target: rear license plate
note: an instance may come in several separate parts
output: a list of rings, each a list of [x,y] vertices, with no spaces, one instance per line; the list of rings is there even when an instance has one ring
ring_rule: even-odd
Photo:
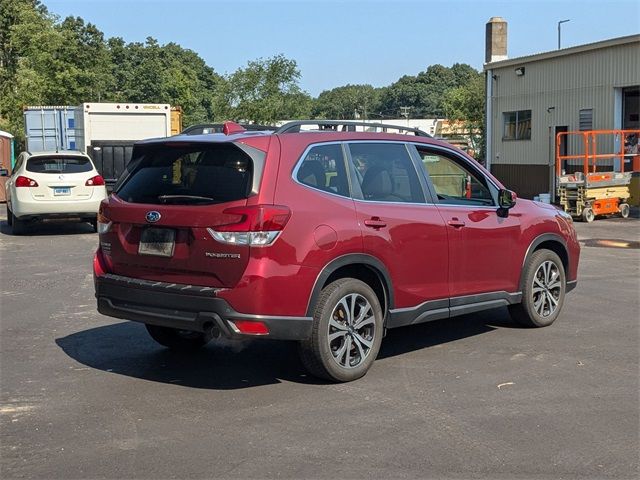
[[[142,231],[138,252],[141,255],[147,255],[167,257],[172,257],[174,252],[175,242],[175,230],[159,228],[147,228]]]
[[[71,194],[71,190],[70,187],[57,187],[53,189],[53,194],[56,196],[70,195]]]

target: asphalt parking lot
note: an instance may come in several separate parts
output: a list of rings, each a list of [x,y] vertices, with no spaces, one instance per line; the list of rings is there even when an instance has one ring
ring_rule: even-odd
[[[175,355],[152,342],[143,326],[102,316],[96,313],[90,263],[97,239],[88,225],[48,225],[19,238],[10,235],[2,207],[0,230],[0,364],[1,478],[510,478],[637,478],[640,422],[639,365],[640,220],[609,219],[576,225],[583,245],[578,288],[568,296],[561,319],[547,329],[523,329],[512,323],[503,309],[391,331],[385,339],[380,356],[367,376],[351,384],[326,384],[307,376],[299,363],[295,346],[287,342],[214,343],[192,356]]]

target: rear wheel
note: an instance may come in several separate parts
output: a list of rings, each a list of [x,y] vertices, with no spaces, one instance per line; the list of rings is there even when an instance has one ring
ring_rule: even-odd
[[[209,335],[204,333],[177,329],[146,324],[147,331],[154,340],[158,343],[173,350],[187,352],[196,350],[207,344],[212,339]]]
[[[12,226],[13,221],[13,217],[8,205],[9,204],[6,204],[6,208],[7,222],[9,226]]]
[[[592,208],[591,207],[587,207],[583,210],[582,214],[582,218],[585,222],[590,223],[595,219],[595,215]]]
[[[629,217],[630,209],[629,204],[625,203],[623,203],[619,205],[619,208],[620,214],[622,218],[627,218]]]
[[[368,285],[357,279],[348,278],[335,281],[323,289],[315,309],[313,329],[311,338],[300,343],[300,355],[303,363],[309,372],[315,376],[333,381],[342,382],[352,381],[365,375],[378,355],[383,334],[383,313],[377,296]]]
[[[97,232],[97,219],[91,219],[93,220],[89,220],[90,225],[92,226],[93,232]]]
[[[563,305],[566,289],[566,281],[564,267],[558,255],[551,251],[542,249],[533,253],[525,265],[524,272],[524,283],[522,303],[509,306],[511,317],[520,324],[531,327],[542,327],[550,325],[555,321],[559,314]]]

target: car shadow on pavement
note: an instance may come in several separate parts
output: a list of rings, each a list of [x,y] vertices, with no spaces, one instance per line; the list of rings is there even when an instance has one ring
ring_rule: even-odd
[[[10,227],[5,219],[0,224],[0,234],[18,237],[42,236],[65,235],[74,235],[79,234],[94,233],[93,227],[89,223],[75,222],[45,222],[32,224],[27,226],[23,234],[19,235],[13,235],[11,225]]]
[[[240,389],[285,382],[308,384],[327,384],[306,373],[299,359],[295,342],[260,340],[237,341],[215,340],[199,351],[189,354],[176,353],[162,347],[150,339],[143,325],[133,322],[122,322],[81,331],[55,340],[57,344],[70,357],[82,364],[92,368],[108,372],[151,381],[204,389],[221,390]],[[514,328],[504,308],[453,319],[439,321],[390,331],[383,341],[378,359],[398,356],[413,351],[493,331],[498,327]]]

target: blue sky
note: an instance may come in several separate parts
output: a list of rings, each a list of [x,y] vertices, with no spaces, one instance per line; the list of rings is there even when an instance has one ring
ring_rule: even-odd
[[[481,70],[484,57],[484,38],[485,24],[491,16],[501,16],[508,21],[508,55],[514,57],[555,49],[557,45],[557,21],[571,18],[562,28],[563,47],[577,45],[640,32],[640,2],[636,0],[540,0],[482,1],[328,0],[251,1],[239,0],[42,0],[50,11],[62,17],[75,15],[95,24],[108,36],[121,36],[128,42],[142,41],[150,35],[162,43],[175,42],[198,53],[218,74],[230,73],[252,60],[281,53],[297,61],[302,74],[301,87],[314,96],[327,89],[347,84],[369,83],[377,87],[388,85],[404,74],[414,75],[433,64],[467,63]]]

